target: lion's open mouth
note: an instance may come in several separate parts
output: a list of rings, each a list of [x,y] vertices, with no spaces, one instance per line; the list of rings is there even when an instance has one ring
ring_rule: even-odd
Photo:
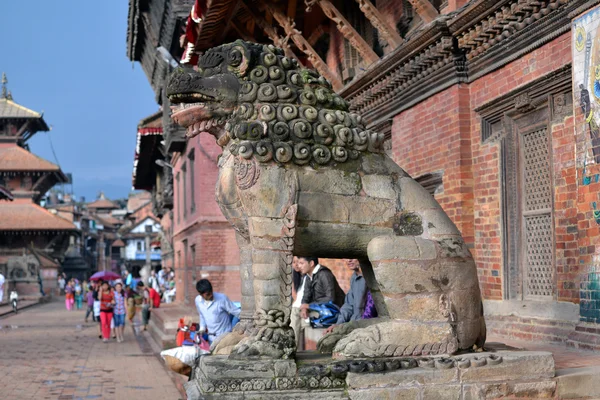
[[[172,119],[178,124],[186,128],[186,137],[191,138],[203,132],[209,132],[217,128],[221,128],[226,124],[227,117],[221,113],[226,109],[220,109],[218,114],[210,107],[204,103],[180,103],[177,105],[171,106],[172,114]]]

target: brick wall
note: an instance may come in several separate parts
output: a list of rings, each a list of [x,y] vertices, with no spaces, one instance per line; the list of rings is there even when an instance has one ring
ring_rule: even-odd
[[[413,177],[436,171],[443,171],[443,189],[434,197],[458,227],[476,259],[483,297],[487,299],[502,299],[502,258],[499,166],[499,148],[497,144],[481,145],[480,116],[473,110],[517,88],[535,80],[561,67],[570,61],[570,33],[563,35],[521,58],[469,84],[456,85],[397,115],[393,120],[392,133],[392,158]],[[572,150],[574,145],[572,137],[573,121],[571,117],[552,126],[552,143],[554,159],[556,240],[557,244],[556,256],[558,291],[558,300],[578,301],[576,286],[577,269],[574,251],[576,247],[573,224],[576,219],[574,185],[575,173]]]
[[[180,179],[179,187],[174,179],[173,242],[178,302],[193,301],[197,293],[195,287],[197,280],[205,278],[210,280],[215,291],[226,293],[233,301],[240,301],[241,295],[239,269],[239,251],[233,230],[222,214],[215,200],[215,187],[218,175],[217,158],[222,151],[211,135],[201,134],[188,141],[185,153],[180,155],[174,165],[174,177],[179,173]],[[186,165],[186,209],[183,213],[183,178],[182,167]],[[187,241],[187,260],[185,260],[185,245]],[[192,152],[194,160],[191,164],[189,156]],[[190,172],[193,164],[194,173]],[[192,186],[192,176],[194,181]]]

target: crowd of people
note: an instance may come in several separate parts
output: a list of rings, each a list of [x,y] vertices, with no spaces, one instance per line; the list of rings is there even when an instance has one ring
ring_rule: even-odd
[[[346,259],[345,264],[352,273],[349,292],[344,293],[332,271],[319,263],[317,257],[293,257],[293,301],[291,315],[291,325],[294,331],[298,348],[303,346],[302,333],[307,326],[326,327],[326,333],[331,332],[337,325],[355,320],[377,317],[377,312],[373,299],[362,274],[358,260]],[[142,326],[145,331],[149,322],[152,309],[160,307],[161,302],[171,303],[175,296],[174,272],[168,267],[157,272],[152,270],[146,286],[139,278],[135,278],[130,271],[123,278],[112,281],[104,281],[80,282],[76,279],[66,280],[64,275],[59,276],[59,288],[65,296],[66,310],[81,309],[84,299],[87,305],[86,322],[91,318],[98,323],[98,336],[106,342],[112,337],[119,342],[123,342],[123,334],[126,321],[132,322],[139,308],[141,312]],[[199,316],[201,332],[210,344],[219,336],[230,331],[239,317],[241,309],[223,293],[214,292],[210,280],[200,279],[196,285],[198,295],[194,301]],[[325,308],[333,312],[320,313]],[[327,315],[327,320],[320,314]]]
[[[98,323],[98,337],[106,342],[112,338],[119,342],[124,341],[124,328],[127,319],[132,324],[138,310],[140,311],[143,329],[146,330],[149,322],[152,309],[160,307],[161,302],[171,303],[175,296],[175,275],[170,267],[157,272],[153,270],[146,286],[139,278],[134,277],[131,272],[127,272],[122,278],[109,281],[100,279],[89,282],[85,281],[81,282],[75,278],[67,279],[64,273],[58,276],[58,286],[61,295],[65,295],[65,307],[69,311],[82,309],[84,300],[87,307],[84,319],[87,324],[91,316],[92,321]]]

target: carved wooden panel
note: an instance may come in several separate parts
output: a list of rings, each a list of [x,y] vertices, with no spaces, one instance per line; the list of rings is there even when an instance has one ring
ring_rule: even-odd
[[[522,275],[524,279],[524,298],[552,299],[554,293],[553,232],[552,209],[552,183],[548,127],[544,126],[523,132],[520,137],[522,189],[522,224],[525,255],[522,258]],[[540,112],[534,112],[520,121],[522,125],[538,122],[540,117],[549,115],[548,113]]]
[[[549,140],[546,126],[544,128],[522,135],[524,187],[524,211],[534,211],[544,209],[550,209],[552,204],[552,191],[549,159],[548,142]]]
[[[543,297],[552,298],[554,285],[553,270],[553,246],[552,217],[550,213],[543,214],[525,217],[525,224],[527,251],[527,258],[526,256],[527,267],[526,298],[537,297],[535,298]]]

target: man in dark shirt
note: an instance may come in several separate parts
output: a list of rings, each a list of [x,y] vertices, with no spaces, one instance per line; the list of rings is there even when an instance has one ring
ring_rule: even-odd
[[[345,295],[332,272],[326,266],[321,266],[318,262],[318,258],[314,257],[298,257],[298,265],[302,273],[306,275],[304,292],[302,300],[301,311],[301,315],[304,319],[308,318],[308,308],[310,303],[326,303],[330,301],[340,307],[343,305]]]

